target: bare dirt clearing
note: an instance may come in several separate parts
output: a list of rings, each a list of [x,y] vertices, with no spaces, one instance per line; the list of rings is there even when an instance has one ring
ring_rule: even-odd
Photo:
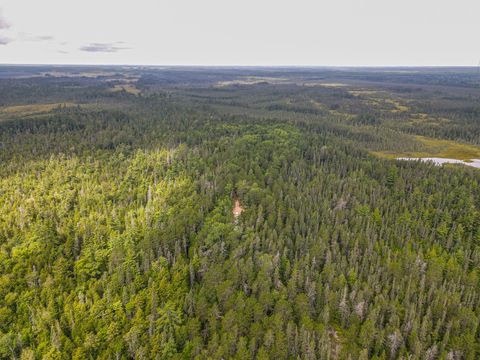
[[[235,222],[239,221],[238,220],[238,217],[243,213],[244,209],[241,205],[241,204],[238,198],[237,197],[234,201],[234,206],[232,210],[232,213],[234,217]]]

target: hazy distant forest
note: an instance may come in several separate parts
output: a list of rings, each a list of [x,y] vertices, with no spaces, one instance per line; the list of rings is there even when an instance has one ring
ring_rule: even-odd
[[[480,360],[480,169],[459,165],[437,165],[415,161],[398,161],[397,157],[445,157],[464,160],[480,159],[480,73],[475,68],[268,68],[64,67],[0,66],[0,359],[406,359]]]

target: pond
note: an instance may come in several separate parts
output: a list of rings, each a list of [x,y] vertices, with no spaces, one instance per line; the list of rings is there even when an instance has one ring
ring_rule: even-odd
[[[401,158],[397,158],[397,160],[421,161],[424,162],[433,162],[434,164],[439,166],[445,164],[462,164],[467,166],[471,166],[476,168],[480,168],[480,159],[473,159],[466,161],[456,159],[442,158],[431,157],[419,158],[403,157]]]

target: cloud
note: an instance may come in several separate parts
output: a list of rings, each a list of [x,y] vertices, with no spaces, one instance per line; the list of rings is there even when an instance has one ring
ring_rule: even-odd
[[[5,18],[2,13],[1,8],[0,10],[0,30],[5,30],[9,28],[10,28],[11,25],[10,24]],[[6,36],[0,34],[0,45],[6,45],[13,41],[12,39]]]
[[[13,41],[13,40],[7,37],[1,36],[0,37],[0,45],[6,45]]]
[[[49,41],[54,39],[54,37],[52,36],[47,35],[43,36],[36,36],[31,38],[31,41]]]
[[[0,9],[0,29],[6,29],[10,28],[10,23],[6,20],[4,16],[2,14]]]
[[[35,35],[23,32],[21,32],[17,35],[17,39],[20,41],[38,42],[45,41],[49,41],[54,40],[54,37],[49,35]]]
[[[81,52],[82,51],[89,52],[95,52],[114,53],[122,50],[126,50],[130,48],[118,46],[117,44],[123,44],[123,42],[117,42],[115,43],[91,43],[87,45],[80,47]]]

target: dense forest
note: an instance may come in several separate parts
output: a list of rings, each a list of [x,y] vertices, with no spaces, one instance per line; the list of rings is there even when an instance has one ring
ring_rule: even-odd
[[[480,359],[480,170],[471,167],[394,160],[403,154],[448,155],[462,159],[480,157],[480,80],[475,78],[475,69],[418,69],[414,72],[356,69],[96,68],[0,67],[0,359],[420,359]]]

